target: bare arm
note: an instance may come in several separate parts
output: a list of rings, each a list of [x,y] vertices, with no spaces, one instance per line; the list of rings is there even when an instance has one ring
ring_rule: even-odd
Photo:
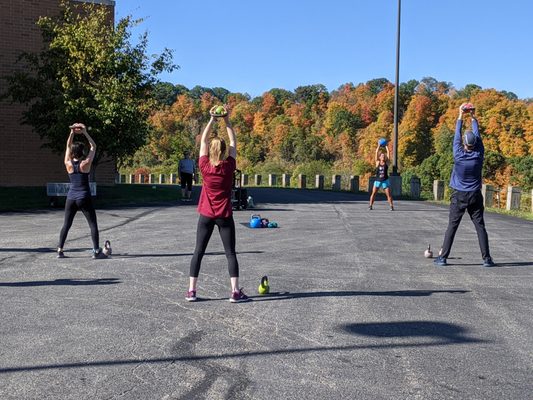
[[[229,120],[229,116],[227,114],[224,118],[224,120],[226,125],[226,129],[229,137],[229,150],[228,155],[235,159],[236,159],[237,154],[236,143],[236,136],[232,126]]]
[[[68,167],[69,164],[70,166],[71,156],[71,146],[73,141],[74,135],[75,134],[73,129],[71,128],[69,136],[67,140],[66,149],[65,153],[64,164]]]
[[[208,138],[215,120],[213,116],[212,115],[209,121],[202,134],[200,142],[200,151],[199,155],[200,157],[209,155],[208,154]]]
[[[375,151],[375,158],[376,166],[379,162],[379,151],[381,146],[378,145]]]
[[[386,148],[386,153],[387,161],[390,161],[390,151],[389,146],[385,146]]]
[[[89,143],[90,147],[90,149],[89,153],[87,157],[80,165],[80,169],[84,172],[86,173],[90,171],[95,155],[96,149],[96,144],[92,138],[88,133],[84,125],[82,131],[82,132],[87,139]]]

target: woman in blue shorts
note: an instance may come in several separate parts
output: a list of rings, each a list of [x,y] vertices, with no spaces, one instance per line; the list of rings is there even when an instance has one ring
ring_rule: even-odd
[[[372,193],[370,199],[369,210],[373,210],[373,205],[376,194],[380,188],[383,189],[387,197],[390,206],[390,210],[394,212],[393,200],[390,191],[390,185],[388,171],[388,165],[390,153],[388,147],[384,146],[386,150],[386,155],[384,152],[380,151],[381,145],[377,146],[375,154],[376,166],[376,179],[374,182]]]

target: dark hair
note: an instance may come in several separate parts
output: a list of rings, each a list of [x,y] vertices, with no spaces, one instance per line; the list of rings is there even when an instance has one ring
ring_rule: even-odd
[[[81,159],[85,157],[85,147],[83,143],[81,142],[73,142],[71,146],[71,154],[72,158],[77,159]]]

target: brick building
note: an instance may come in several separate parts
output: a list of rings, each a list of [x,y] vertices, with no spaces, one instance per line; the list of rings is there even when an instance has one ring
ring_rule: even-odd
[[[63,155],[58,155],[45,148],[41,148],[42,142],[37,133],[33,132],[31,126],[20,124],[23,106],[0,101],[0,186],[43,186],[48,182],[63,182],[68,180],[63,162]],[[42,48],[41,32],[35,23],[40,16],[53,16],[58,14],[60,9],[60,0],[0,0],[0,76],[10,75],[15,71],[17,58],[23,52],[39,52]],[[97,182],[101,184],[110,184],[114,182],[115,168],[111,163],[105,163],[98,166],[97,177]],[[69,0],[73,2],[86,2],[102,4],[109,7],[114,7],[115,2],[111,0]],[[6,80],[0,80],[0,93],[6,92]],[[68,127],[65,127],[65,141],[68,134]]]

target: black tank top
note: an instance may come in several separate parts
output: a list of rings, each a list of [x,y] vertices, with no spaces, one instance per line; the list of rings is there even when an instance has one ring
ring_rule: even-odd
[[[388,164],[386,163],[383,165],[378,165],[376,169],[376,180],[381,182],[385,181],[389,178],[388,173]]]
[[[74,171],[73,173],[69,173],[70,185],[69,191],[66,198],[73,200],[79,200],[91,197],[89,182],[89,173],[84,173],[80,171],[80,160],[75,161],[73,160],[71,161]]]

